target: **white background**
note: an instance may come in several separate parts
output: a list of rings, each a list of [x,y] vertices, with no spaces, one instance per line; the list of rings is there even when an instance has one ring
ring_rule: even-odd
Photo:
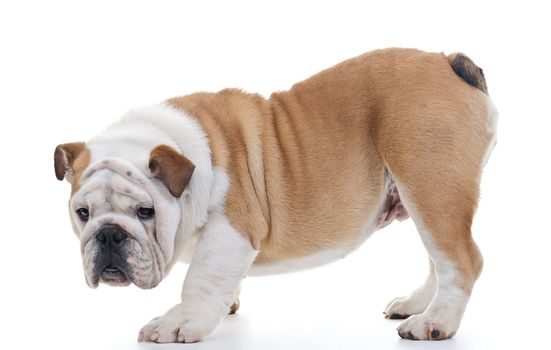
[[[0,348],[145,349],[183,348],[190,349],[448,349],[549,348],[550,281],[550,187],[550,82],[549,11],[537,2],[523,1],[515,5],[497,1],[492,4],[465,1],[305,2],[274,1],[270,3],[155,1],[51,1],[1,1],[0,8],[0,138],[1,145]],[[227,318],[215,334],[200,344],[159,346],[135,342],[140,326],[178,302],[186,266],[180,264],[158,288],[144,292],[135,287],[87,289],[82,272],[78,241],[72,233],[66,209],[70,185],[56,181],[53,169],[53,149],[59,143],[89,139],[128,109],[199,90],[215,91],[225,87],[238,87],[268,96],[271,91],[280,90],[342,60],[370,50],[390,46],[413,47],[431,51],[465,52],[484,69],[491,94],[500,112],[498,143],[483,176],[481,200],[473,231],[485,257],[485,269],[477,285],[458,334],[453,340],[435,343],[401,341],[395,330],[399,322],[383,320],[382,309],[391,298],[407,293],[423,281],[429,264],[411,220],[394,224],[376,233],[365,245],[345,259],[323,268],[287,275],[245,279],[241,297],[242,307],[237,315]]]

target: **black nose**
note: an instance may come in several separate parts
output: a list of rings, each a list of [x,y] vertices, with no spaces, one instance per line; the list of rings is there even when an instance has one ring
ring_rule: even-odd
[[[123,244],[126,239],[128,238],[128,234],[122,229],[116,225],[104,225],[99,231],[96,236],[96,239],[103,245],[110,245],[114,247],[117,247]]]

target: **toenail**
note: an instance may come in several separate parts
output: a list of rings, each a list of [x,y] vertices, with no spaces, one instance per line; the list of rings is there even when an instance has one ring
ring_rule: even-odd
[[[409,317],[409,315],[405,315],[399,314],[394,313],[389,316],[387,314],[387,318],[392,319],[405,319]]]

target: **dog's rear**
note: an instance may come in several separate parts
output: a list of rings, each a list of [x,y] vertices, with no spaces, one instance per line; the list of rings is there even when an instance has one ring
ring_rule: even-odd
[[[482,168],[495,140],[495,119],[483,72],[473,61],[462,53],[446,55],[417,53],[414,61],[409,56],[402,59],[408,63],[407,68],[397,67],[397,74],[401,89],[390,97],[382,119],[392,121],[379,123],[378,148],[389,172],[395,181],[401,202],[415,223],[430,258],[431,272],[424,285],[408,297],[391,301],[385,312],[388,318],[408,318],[397,328],[401,337],[410,339],[437,340],[451,337],[457,330],[475,282],[481,272],[483,264],[482,256],[471,235],[471,226],[479,198],[479,187]],[[409,62],[424,62],[424,66],[415,66]]]

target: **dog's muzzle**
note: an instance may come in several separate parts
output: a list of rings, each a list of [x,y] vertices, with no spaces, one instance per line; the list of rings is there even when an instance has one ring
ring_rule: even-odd
[[[114,285],[126,285],[130,283],[129,275],[131,271],[126,261],[128,257],[128,247],[130,240],[128,233],[118,226],[109,224],[111,225],[105,225],[99,229],[95,237],[96,243],[99,249],[99,253],[95,265],[95,271],[103,282]]]

